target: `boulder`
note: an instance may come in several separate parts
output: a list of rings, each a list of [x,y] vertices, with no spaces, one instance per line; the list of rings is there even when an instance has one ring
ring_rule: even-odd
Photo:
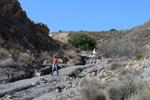
[[[50,64],[46,64],[44,65],[40,65],[40,68],[36,70],[35,71],[35,76],[39,76],[46,75],[50,74],[52,71],[52,65]],[[58,70],[61,68],[58,64]],[[56,69],[55,68],[55,70],[56,70]]]

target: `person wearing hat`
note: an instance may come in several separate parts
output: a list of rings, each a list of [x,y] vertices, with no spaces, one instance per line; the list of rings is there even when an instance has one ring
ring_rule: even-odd
[[[58,58],[56,56],[55,54],[53,57],[53,66],[51,74],[52,76],[55,68],[57,72],[57,76],[59,74],[58,71],[58,65],[57,67],[58,62]]]

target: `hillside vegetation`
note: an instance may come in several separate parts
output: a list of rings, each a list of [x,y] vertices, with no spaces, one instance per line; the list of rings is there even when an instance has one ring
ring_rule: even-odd
[[[72,31],[68,32],[52,33],[49,35],[54,39],[67,43],[67,41],[69,38],[70,40],[72,35],[82,33],[86,34],[96,40],[97,42],[96,46],[100,53],[105,57],[120,57],[124,56],[128,58],[135,58],[136,56],[136,55],[140,54],[146,57],[147,56],[148,58],[149,54],[148,50],[150,46],[150,21],[147,21],[145,24],[141,25],[140,25],[129,30],[123,30],[119,31],[115,29],[111,29],[108,31],[93,32],[87,31],[82,31],[76,32]]]
[[[122,100],[150,100],[150,95],[149,97],[150,89],[150,73],[150,61],[150,21],[129,30],[121,30],[111,29],[108,31],[93,32],[87,31],[80,31],[76,32],[72,31],[66,32],[59,30],[59,33],[53,33],[49,34],[49,30],[47,26],[41,23],[35,23],[28,18],[25,11],[23,11],[18,0],[0,0],[0,91],[0,98],[6,100],[4,99],[23,100],[29,100],[33,99],[37,100],[49,100],[50,98],[53,100]],[[49,75],[52,70],[52,65],[53,55],[55,55],[59,58],[58,63],[59,75]],[[92,59],[92,48],[97,48],[100,57],[97,57],[95,63]]]

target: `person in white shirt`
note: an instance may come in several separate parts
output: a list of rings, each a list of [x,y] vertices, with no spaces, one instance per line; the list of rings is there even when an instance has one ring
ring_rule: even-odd
[[[94,63],[96,63],[96,59],[98,54],[98,51],[94,48],[93,52],[93,56],[92,61],[93,59]]]

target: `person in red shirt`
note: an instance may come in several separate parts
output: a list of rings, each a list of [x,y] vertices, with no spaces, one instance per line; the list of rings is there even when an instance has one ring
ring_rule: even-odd
[[[58,71],[58,66],[57,68],[58,61],[58,57],[57,59],[56,55],[54,55],[53,60],[53,66],[51,74],[52,76],[55,68],[57,72],[57,76],[59,74]]]

